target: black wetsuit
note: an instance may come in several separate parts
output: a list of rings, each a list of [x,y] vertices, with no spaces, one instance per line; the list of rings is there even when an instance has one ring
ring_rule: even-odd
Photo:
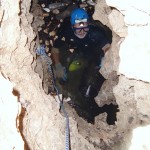
[[[60,31],[54,45],[55,48],[59,48],[60,52],[60,63],[67,68],[68,80],[66,84],[64,84],[64,88],[67,92],[67,96],[71,97],[74,103],[80,107],[75,107],[76,110],[79,115],[84,117],[85,118],[91,120],[93,120],[93,116],[95,116],[99,114],[98,112],[99,108],[93,99],[97,94],[100,87],[104,81],[104,79],[102,75],[97,71],[100,69],[96,70],[95,71],[95,67],[100,65],[101,61],[101,59],[104,55],[102,48],[104,46],[108,43],[112,43],[107,39],[104,29],[93,25],[89,25],[89,30],[86,36],[82,39],[78,38],[74,33],[73,29],[72,29],[70,24],[67,24],[63,26],[64,27]],[[71,72],[72,71],[68,71],[68,68],[69,64],[77,57],[81,57],[87,60],[88,64],[86,68]],[[90,99],[85,98],[85,94],[89,84],[91,84],[93,88],[91,88]],[[70,49],[74,49],[73,53],[68,50]],[[92,94],[92,90],[94,91]],[[92,118],[91,114],[93,114]],[[95,93],[96,90],[96,95]]]
[[[100,63],[99,60],[100,60],[99,55],[100,57],[104,55],[102,49],[102,47],[106,45],[107,43],[111,43],[110,42],[107,38],[103,29],[103,28],[98,27],[93,25],[89,25],[89,31],[86,36],[82,39],[78,38],[74,33],[73,29],[72,29],[70,24],[65,24],[67,25],[62,27],[64,28],[59,32],[58,37],[55,42],[54,45],[55,48],[59,48],[61,49],[65,44],[66,46],[66,48],[65,49],[67,53],[69,53],[69,49],[74,49],[74,54],[78,54],[81,55],[89,61],[91,62],[95,61],[95,63]],[[64,48],[63,51],[62,49],[63,53],[64,53]]]

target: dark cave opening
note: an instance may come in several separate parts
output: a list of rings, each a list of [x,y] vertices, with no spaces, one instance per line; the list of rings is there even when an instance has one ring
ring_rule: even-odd
[[[94,120],[97,115],[98,117],[98,115],[106,112],[107,113],[107,117],[106,121],[108,125],[114,125],[115,123],[116,120],[117,122],[116,113],[119,112],[118,105],[108,104],[110,105],[105,104],[104,106],[100,107],[96,104],[94,99],[92,100],[90,100],[92,101],[87,103],[91,105],[88,108],[87,112],[91,114],[88,117],[87,114],[83,112],[83,108],[82,110],[79,110],[78,115],[84,119],[89,123],[94,124],[95,122]]]
[[[55,1],[55,0],[50,2],[46,0],[39,0],[38,3],[43,9],[43,14],[45,24],[42,26],[38,33],[39,35],[39,41],[41,45],[45,45],[46,51],[49,55],[51,52],[51,48],[52,48],[56,33],[60,32],[60,30],[67,26],[70,19],[64,12],[66,11],[64,10],[71,11],[69,7],[72,2],[71,0],[63,0],[62,3],[67,3],[67,5],[63,7],[57,5],[60,1]],[[99,107],[95,101],[94,97],[96,97],[102,85],[105,80],[103,76],[101,75],[100,75],[97,70],[96,75],[96,83],[98,84],[90,85],[84,84],[84,79],[83,81],[82,79],[83,83],[81,83],[80,90],[81,92],[84,96],[82,103],[83,103],[83,107],[79,107],[78,105],[75,105],[70,102],[68,102],[76,111],[79,116],[83,118],[88,122],[94,124],[94,118],[100,114],[106,112],[107,114],[107,122],[110,126],[111,125],[115,124],[116,118],[116,112],[118,112],[118,106],[113,104],[107,105],[102,106],[104,107]],[[112,42],[112,32],[107,26],[103,25],[100,21],[92,19],[92,16],[94,12],[94,6],[88,4],[85,8],[91,18],[91,22],[100,27],[104,29],[106,33],[106,35],[110,42]],[[53,3],[57,4],[53,7],[57,7],[51,11],[49,12],[44,8],[48,8],[51,4],[55,4]],[[90,97],[86,96],[85,95],[89,87],[90,87],[90,91],[89,92],[91,96]],[[72,4],[76,4],[78,6],[83,2],[81,1],[73,1],[74,3]],[[59,13],[55,13],[55,11],[53,10],[59,10]],[[61,17],[61,15],[58,17],[59,14],[63,14]],[[62,84],[66,84],[62,81],[61,80]],[[50,93],[52,93],[51,90]]]
[[[101,108],[102,110],[107,113],[107,120],[106,120],[109,126],[110,125],[114,125],[115,123],[116,120],[117,122],[116,113],[119,112],[118,105],[109,104],[109,105],[106,104],[102,107]]]
[[[95,98],[98,94],[99,91],[96,89],[99,89],[100,90],[102,85],[105,80],[102,75],[99,74],[99,77],[96,82],[97,83],[96,85],[94,84],[92,85],[89,94],[90,95],[89,97],[85,95],[88,88],[88,86],[84,86],[84,83],[80,90],[81,91],[83,95],[82,94],[82,99],[83,105],[78,107],[78,105],[73,106],[74,109],[76,110],[77,114],[89,123],[94,124],[95,122],[95,117],[103,113],[107,113],[107,117],[106,121],[108,125],[114,125],[115,123],[116,120],[117,122],[116,114],[119,110],[118,105],[110,104],[106,104],[101,107],[99,107],[95,100]]]

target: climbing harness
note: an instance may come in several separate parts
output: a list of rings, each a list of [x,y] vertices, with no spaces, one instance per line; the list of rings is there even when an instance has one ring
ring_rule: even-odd
[[[56,95],[58,96],[59,104],[60,104],[60,108],[62,111],[66,119],[66,146],[65,150],[70,150],[70,133],[69,122],[69,118],[67,113],[62,102],[60,97],[59,92],[56,85],[54,76],[52,68],[52,62],[48,55],[47,55],[45,51],[45,46],[43,45],[41,45],[37,48],[36,53],[36,54],[41,56],[45,58],[43,59],[46,59],[47,60],[48,70],[52,78],[52,82],[54,90],[56,91]]]

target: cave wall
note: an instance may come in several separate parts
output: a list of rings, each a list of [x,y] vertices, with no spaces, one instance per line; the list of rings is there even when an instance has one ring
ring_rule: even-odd
[[[55,149],[53,148],[60,149],[65,146],[63,142],[65,137],[63,131],[60,131],[59,125],[60,126],[65,128],[63,116],[57,115],[58,109],[56,101],[54,105],[52,108],[52,100],[54,103],[54,99],[44,93],[39,75],[34,72],[34,68],[32,68],[35,64],[33,55],[31,53],[35,44],[33,40],[36,37],[31,26],[31,22],[33,21],[33,16],[29,12],[31,4],[30,1],[10,0],[6,0],[1,2],[1,12],[3,12],[1,23],[1,28],[0,51],[1,52],[0,59],[0,69],[1,73],[5,75],[8,80],[13,83],[13,87],[17,92],[18,101],[25,107],[24,122],[20,122],[24,127],[22,131],[23,138],[26,139],[26,147],[30,147],[32,149]],[[5,135],[5,131],[2,137],[7,139],[9,135]],[[5,145],[9,145],[9,141],[7,140],[7,143],[0,143]],[[9,109],[7,109],[4,111],[11,113]],[[14,116],[13,116],[15,121],[18,115]],[[6,84],[0,84],[1,88]],[[10,123],[6,120],[5,124]],[[20,147],[21,148],[17,150],[25,149]],[[13,148],[5,148],[8,149],[14,149]],[[15,139],[15,135],[13,138]],[[57,142],[57,144],[54,143]]]
[[[98,14],[94,14],[94,18],[98,19],[108,26],[113,30],[113,40],[111,48],[105,56],[106,56],[103,61],[103,67],[100,72],[109,80],[113,80],[112,76],[115,70],[119,78],[118,84],[112,87],[113,94],[111,96],[114,94],[116,100],[115,101],[118,105],[120,110],[117,114],[117,120],[116,124],[119,131],[122,132],[123,139],[119,143],[114,146],[114,149],[124,150],[127,149],[137,149],[137,145],[139,146],[138,149],[149,149],[149,145],[147,141],[150,142],[148,138],[149,130],[149,126],[145,126],[150,124],[150,114],[149,110],[150,102],[149,103],[150,91],[149,85],[150,77],[149,65],[150,63],[150,44],[148,38],[150,30],[149,26],[150,24],[150,12],[148,6],[150,3],[148,0],[140,1],[125,1],[105,0],[107,2],[101,1],[97,4],[95,12],[103,14],[107,13],[107,17],[99,17]],[[106,99],[106,87],[105,90],[101,91],[101,95],[99,94],[97,98],[96,98],[100,106],[106,103],[112,103],[112,99],[108,98],[109,96]],[[144,140],[140,140],[139,134],[143,135]],[[145,130],[147,130],[147,133],[144,137]],[[103,98],[102,102],[100,98]]]
[[[97,123],[95,126],[84,124],[86,128],[89,127],[89,129],[85,131],[79,125],[77,129],[77,122],[70,116],[71,140],[72,149],[92,149],[92,150],[101,148],[95,148],[93,143],[103,145],[101,149],[125,150],[134,148],[133,144],[130,146],[131,142],[134,142],[134,136],[132,137],[132,132],[134,128],[141,126],[140,130],[147,129],[148,126],[144,127],[150,123],[149,108],[150,87],[149,64],[149,48],[150,48],[148,40],[149,26],[149,2],[145,0],[141,2],[137,1],[120,1],[107,0],[106,1],[99,0],[95,8],[94,18],[99,20],[113,30],[113,40],[111,48],[106,54],[103,62],[103,66],[101,72],[107,79],[112,80],[118,76],[120,81],[112,85],[112,91],[115,97],[115,101],[119,106],[120,111],[117,114],[117,118],[116,125],[112,126],[106,125],[106,115],[96,117]],[[0,71],[3,77],[1,77],[0,92],[4,91],[6,95],[10,95],[10,99],[6,96],[0,97],[1,107],[7,109],[1,109],[6,116],[0,116],[1,123],[4,132],[0,133],[0,141],[5,141],[0,143],[0,149],[12,149],[14,148],[19,150],[24,149],[24,142],[26,149],[46,150],[49,149],[64,149],[65,145],[65,119],[59,112],[59,107],[57,102],[50,95],[46,95],[42,87],[42,82],[38,74],[36,74],[34,70],[36,65],[35,59],[36,59],[35,51],[36,47],[36,34],[31,26],[33,19],[33,15],[29,13],[31,5],[31,1],[19,0],[0,0]],[[94,135],[93,135],[95,128],[100,128],[101,126],[99,137]],[[13,125],[11,129],[14,133],[13,137],[8,131],[7,135],[8,127],[12,122]],[[19,114],[23,108],[25,110],[23,116],[19,121]],[[5,107],[8,102],[12,106],[11,108],[15,113],[10,112],[10,107]],[[14,123],[20,121],[20,123],[18,123],[24,127],[19,130],[19,126]],[[11,139],[15,139],[20,141],[18,145],[15,140],[10,143]],[[91,136],[88,141],[85,136],[89,136],[89,133]],[[16,94],[11,95],[14,88]],[[9,115],[11,123],[6,119]],[[4,84],[6,87],[8,83],[8,88],[3,88]],[[82,131],[80,136],[78,129]],[[149,134],[149,129],[145,131]],[[107,103],[107,99],[103,103]],[[143,146],[147,147],[147,143]],[[143,145],[141,142],[141,148]]]
[[[107,25],[110,29],[112,29],[115,34],[113,34],[113,39],[112,46],[111,50],[106,56],[104,61],[104,67],[103,67],[101,72],[108,78],[108,73],[109,73],[113,72],[110,70],[115,70],[120,74],[124,74],[126,77],[144,81],[149,83],[150,79],[150,71],[147,69],[150,62],[149,46],[149,40],[148,36],[150,31],[149,28],[149,19],[150,19],[149,15],[150,13],[147,5],[144,4],[148,4],[150,3],[146,0],[139,2],[131,1],[133,2],[127,1],[123,1],[121,2],[110,0],[103,1],[99,0],[97,6],[96,4],[94,18],[100,20],[103,24]],[[109,57],[109,62],[108,64],[107,58],[111,53],[111,57]],[[119,37],[117,42],[117,40],[116,35],[120,36]],[[100,18],[99,14],[101,14]],[[105,63],[106,60],[107,63]],[[117,50],[120,49],[119,51]],[[109,67],[111,66],[112,68]]]
[[[149,55],[150,50],[149,35],[150,31],[149,29],[150,15],[149,17],[150,11],[148,5],[150,2],[147,0],[142,1],[138,2],[133,0],[134,1],[125,1],[119,2],[111,0],[111,1],[108,0],[107,2],[109,6],[111,6],[117,8],[124,16],[124,20],[125,24],[128,28],[128,34],[123,42],[120,47],[119,57],[120,55],[119,73],[124,74],[126,77],[144,81],[149,82],[150,82],[150,71],[146,68],[148,68],[148,64],[150,64],[150,53]]]
[[[10,150],[14,149],[19,150],[27,149],[25,150],[49,150],[47,149],[56,150],[65,149],[65,127],[66,123],[63,115],[59,113],[59,105],[57,101],[50,95],[46,95],[42,87],[42,83],[41,79],[38,74],[34,71],[36,64],[36,57],[35,50],[37,46],[35,41],[36,37],[36,34],[30,24],[33,22],[33,16],[30,12],[31,0],[28,1],[24,0],[1,0],[0,3],[0,70],[1,75],[2,73],[0,88],[0,93],[5,92],[4,98],[0,95],[1,108],[7,108],[1,110],[0,120],[1,122],[0,126],[2,130],[0,136],[0,149],[5,149]],[[93,143],[91,144],[83,137],[78,133],[77,125],[76,121],[72,118],[70,118],[70,126],[71,130],[70,134],[72,149],[94,149]],[[13,84],[10,88],[3,88],[7,85],[7,81],[9,85]],[[19,112],[24,112],[20,115],[19,117]],[[5,106],[8,102],[9,104],[7,107]],[[10,112],[10,118],[7,117]],[[15,124],[19,121],[19,125]]]
[[[17,69],[16,61],[14,61],[13,57],[11,57],[15,51],[18,42],[20,37],[20,29],[19,25],[20,19],[18,15],[19,11],[19,3],[16,1],[0,1],[0,94],[0,129],[1,127],[0,134],[0,149],[15,149],[17,150],[24,149],[24,143],[20,133],[18,129],[19,127],[19,115],[21,111],[21,105],[18,101],[18,97],[13,95],[13,91],[14,83],[12,84],[9,80],[12,75],[12,78],[16,78],[16,74],[20,73]],[[9,9],[11,5],[15,9]],[[16,2],[16,5],[13,4]]]

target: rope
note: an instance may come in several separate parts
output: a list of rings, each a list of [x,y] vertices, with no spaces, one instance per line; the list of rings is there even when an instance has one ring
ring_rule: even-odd
[[[55,81],[54,75],[52,69],[51,64],[52,66],[52,62],[51,60],[48,56],[45,51],[45,47],[46,46],[42,45],[38,47],[36,51],[37,55],[40,55],[44,57],[47,61],[48,69],[50,74],[52,78],[52,82],[55,92],[56,90],[56,95],[58,96],[59,104],[60,102],[60,107],[62,110],[66,119],[66,146],[65,150],[70,150],[70,132],[69,123],[69,119],[68,115],[66,111],[59,95],[59,92],[56,86]]]
[[[70,137],[69,134],[70,136],[69,131],[70,133],[69,124],[69,118],[67,113],[61,100],[59,94],[58,90],[55,86],[56,91],[60,104],[60,106],[63,112],[66,119],[66,150],[69,150],[70,148],[70,139],[69,141]]]

